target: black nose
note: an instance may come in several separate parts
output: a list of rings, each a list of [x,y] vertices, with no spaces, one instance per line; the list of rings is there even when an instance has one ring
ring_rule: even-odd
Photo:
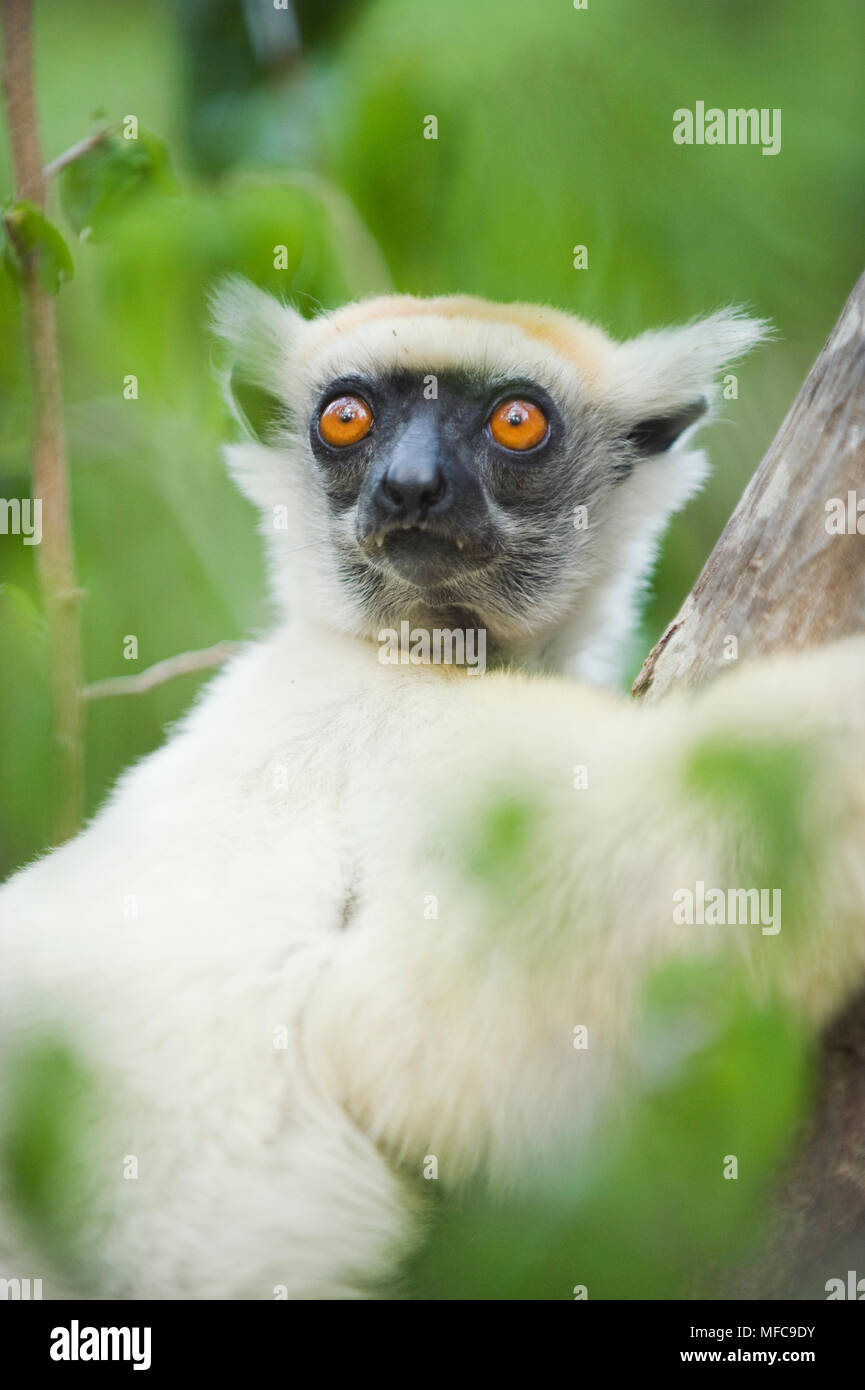
[[[379,483],[379,495],[384,510],[391,513],[394,518],[412,523],[423,521],[431,509],[443,500],[447,491],[447,481],[436,457],[420,453],[412,457],[404,457],[393,460]]]

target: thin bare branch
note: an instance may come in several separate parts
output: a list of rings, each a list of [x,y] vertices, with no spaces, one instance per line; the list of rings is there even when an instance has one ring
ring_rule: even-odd
[[[185,652],[164,660],[134,675],[109,678],[88,685],[83,692],[85,701],[113,696],[144,694],[157,686],[177,677],[221,665],[240,649],[240,644],[224,640],[208,648]]]
[[[45,166],[42,172],[44,182],[49,181],[67,167],[104,141],[108,132],[106,127],[83,138],[63,152]]]

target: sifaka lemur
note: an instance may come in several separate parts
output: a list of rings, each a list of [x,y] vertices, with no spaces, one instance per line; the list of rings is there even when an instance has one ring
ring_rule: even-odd
[[[763,325],[731,311],[619,344],[572,316],[538,306],[396,296],[356,303],[310,320],[236,279],[214,297],[226,395],[246,438],[226,450],[231,473],[259,510],[280,617],[269,637],[250,642],[214,679],[166,744],[129,771],[83,833],[14,876],[2,892],[0,1036],[4,1071],[42,1036],[68,1044],[91,1080],[80,1105],[84,1155],[67,1187],[74,1214],[63,1256],[42,1249],[8,1193],[2,1217],[2,1275],[54,1271],[45,1294],[180,1298],[361,1298],[392,1276],[424,1227],[423,1161],[435,1154],[442,1188],[482,1175],[505,1187],[545,1158],[573,1125],[589,1129],[629,1072],[642,982],[655,967],[690,952],[747,969],[756,997],[779,991],[816,1030],[865,977],[865,648],[857,641],[731,673],[702,695],[639,709],[609,690],[664,525],[698,488],[707,465],[692,436],[712,412],[717,374],[762,337]],[[740,747],[770,739],[819,750],[809,802],[830,846],[813,886],[822,906],[805,932],[766,934],[749,925],[682,928],[672,909],[681,884],[737,882],[744,829],[687,784],[688,758],[708,740]],[[382,632],[484,632],[488,668],[380,659]],[[477,867],[478,827],[516,795],[534,816],[501,893]],[[577,1066],[571,1036],[576,1023],[590,1027],[592,1046]]]

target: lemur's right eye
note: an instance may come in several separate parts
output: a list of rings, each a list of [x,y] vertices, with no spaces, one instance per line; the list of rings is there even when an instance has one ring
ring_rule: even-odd
[[[361,397],[353,395],[342,395],[331,401],[320,414],[318,425],[320,435],[323,441],[333,447],[341,448],[357,443],[367,435],[372,427],[373,418],[371,409]]]

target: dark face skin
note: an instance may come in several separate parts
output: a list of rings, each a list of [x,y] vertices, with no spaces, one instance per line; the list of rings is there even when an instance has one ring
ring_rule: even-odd
[[[360,555],[374,570],[400,579],[433,601],[442,589],[450,590],[479,572],[500,569],[513,555],[518,532],[551,527],[550,483],[555,474],[569,472],[566,428],[556,405],[540,386],[528,381],[486,382],[453,372],[436,376],[437,399],[425,399],[423,377],[405,373],[370,381],[351,376],[328,384],[310,422],[310,440],[333,511],[355,510],[355,534]],[[535,406],[546,425],[541,441],[519,451],[496,441],[488,424],[496,408],[512,400]],[[374,420],[368,433],[356,443],[336,447],[322,438],[321,413],[332,400],[357,397],[369,406]]]
[[[435,374],[436,398],[426,399],[424,374],[398,373],[370,379],[352,375],[325,384],[308,424],[310,443],[334,519],[352,515],[351,544],[340,529],[340,559],[347,577],[376,621],[426,613],[512,635],[521,621],[536,621],[539,609],[555,613],[570,602],[591,557],[593,531],[576,532],[572,519],[577,505],[595,509],[645,452],[665,449],[687,421],[647,421],[635,429],[617,428],[594,408],[563,410],[536,381],[496,379],[449,371]],[[505,442],[500,442],[499,408],[504,407]],[[530,447],[510,447],[529,439]],[[332,418],[339,438],[333,442]]]

